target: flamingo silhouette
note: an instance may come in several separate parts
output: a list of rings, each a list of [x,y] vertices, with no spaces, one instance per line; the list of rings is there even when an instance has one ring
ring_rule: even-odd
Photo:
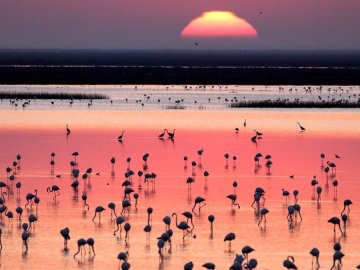
[[[88,238],[86,241],[86,242],[89,246],[89,254],[90,256],[91,252],[92,249],[93,255],[94,256],[95,256],[95,252],[94,247],[95,242],[93,238]],[[90,247],[91,249],[90,251]]]
[[[115,236],[116,234],[116,232],[120,230],[120,236],[121,234],[122,228],[121,226],[124,221],[125,221],[123,217],[122,216],[118,216],[116,219],[116,222],[117,228],[113,233]]]
[[[332,223],[334,226],[334,230],[333,228],[334,234],[335,236],[336,230],[335,231],[336,227],[337,224],[341,233],[342,236],[343,234],[343,232],[340,225],[340,219],[336,217],[333,217],[329,219],[328,222],[328,223]]]
[[[193,270],[194,265],[192,261],[188,262],[184,265],[184,270]]]
[[[342,216],[345,211],[346,207],[348,208],[348,212],[350,212],[350,205],[351,205],[353,204],[351,200],[349,199],[345,199],[343,204],[344,204],[343,210],[342,210],[341,214]]]
[[[162,133],[158,135],[158,138],[162,139],[167,131],[167,129],[164,129]]]
[[[85,239],[81,238],[77,240],[78,251],[73,255],[74,259],[80,252],[80,250],[82,255],[83,248],[84,250],[86,243],[87,245],[87,241]]]
[[[88,211],[89,209],[89,204],[87,204],[87,195],[85,194],[83,194],[82,197],[84,207],[87,207]]]
[[[294,264],[295,260],[293,256],[288,256],[286,260],[283,261],[283,266],[288,269],[297,269],[297,266]]]
[[[241,251],[245,259],[248,261],[248,254],[254,251],[256,251],[250,246],[247,245],[243,247]]]
[[[262,208],[260,211],[260,217],[261,217],[259,222],[258,225],[259,227],[260,225],[260,224],[264,218],[264,222],[266,225],[266,214],[270,212],[269,211],[267,208]]]
[[[27,253],[28,249],[29,233],[27,230],[24,230],[22,233],[21,238],[22,236],[23,246],[25,246],[25,252],[23,253]]]
[[[131,228],[131,225],[129,223],[125,223],[124,228],[125,232],[126,232],[125,237],[126,243],[129,237],[129,232]]]
[[[170,139],[174,139],[176,129],[174,129],[172,133],[171,133],[167,131],[168,135],[169,140]]]
[[[171,215],[174,216],[175,216],[175,223],[177,228],[183,231],[183,240],[184,240],[186,236],[190,233],[189,228],[190,228],[188,224],[184,221],[182,221],[179,223],[177,222],[177,218],[178,218],[176,213],[175,212]]]
[[[215,264],[214,264],[210,262],[204,264],[201,266],[209,270],[215,270],[215,266],[216,268]]]
[[[60,195],[60,191],[59,193],[60,188],[56,185],[52,185],[52,186],[47,188],[47,192],[54,192],[54,198],[52,199],[56,200],[56,197]]]
[[[165,230],[166,230],[170,229],[171,219],[171,217],[170,216],[166,216],[163,218],[163,222],[165,223]]]
[[[108,207],[111,211],[111,219],[112,221],[113,214],[113,212],[116,219],[117,217],[117,215],[115,210],[116,206],[115,203],[111,202],[108,204]]]
[[[99,224],[101,220],[101,212],[105,210],[105,208],[101,206],[97,206],[95,209],[95,214],[92,220],[93,222],[94,220],[95,219],[97,214],[99,214]]]
[[[334,252],[333,257],[333,264],[330,270],[332,270],[335,266],[336,262],[338,261],[339,264],[342,265],[342,259],[345,255],[339,250],[338,250]],[[340,265],[339,268],[337,269],[340,269]]]
[[[69,126],[70,125],[66,124],[66,134],[69,135],[70,135],[71,131],[69,128]]]
[[[233,233],[231,232],[227,234],[224,239],[224,242],[229,241],[229,250],[231,250],[231,241],[235,240],[236,239],[236,235]]]
[[[122,131],[122,133],[119,137],[118,135],[118,141],[121,142],[123,138],[124,132],[126,131]]]
[[[201,208],[206,205],[205,200],[205,199],[199,196],[195,198],[195,202],[193,207],[192,210],[193,213],[196,206],[197,205],[199,205],[199,214],[201,209]]]
[[[67,245],[67,241],[70,240],[70,231],[68,227],[65,228],[60,230],[60,233],[61,235],[64,239],[64,249],[65,251],[68,250]]]
[[[236,202],[237,198],[237,195],[235,194],[231,194],[226,197],[229,198],[231,201],[231,207],[235,206],[234,205],[238,207],[239,210],[240,208],[240,207],[239,203]]]
[[[193,216],[191,212],[187,211],[186,211],[181,214],[187,218],[187,219],[186,223],[188,224],[189,219],[190,219],[192,226],[193,230],[194,229],[193,218]]]
[[[314,258],[316,258],[316,262],[318,269],[320,266],[319,262],[320,250],[316,248],[312,248],[314,249],[311,249],[310,253],[312,256],[312,264],[313,266]]]
[[[29,192],[26,196],[27,204],[26,202],[25,207],[29,204],[33,205],[33,200],[37,195],[37,189],[35,189],[34,193],[36,194],[30,193]]]
[[[208,220],[210,223],[210,238],[214,237],[213,236],[213,223],[215,219],[214,215],[210,215],[208,216]]]
[[[297,121],[298,126],[299,124],[300,132],[304,132],[307,130],[298,122]]]

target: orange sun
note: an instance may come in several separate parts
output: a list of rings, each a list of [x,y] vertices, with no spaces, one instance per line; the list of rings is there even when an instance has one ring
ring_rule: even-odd
[[[234,13],[225,11],[210,11],[208,12],[204,12],[201,16],[194,19],[182,30],[181,35],[183,37],[239,37],[254,38],[258,36],[256,29],[249,23],[245,20],[241,18],[236,16]]]

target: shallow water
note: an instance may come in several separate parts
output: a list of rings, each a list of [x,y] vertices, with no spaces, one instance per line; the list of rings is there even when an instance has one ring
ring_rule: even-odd
[[[135,119],[134,123],[127,125],[134,113],[113,114],[113,118],[124,117],[114,123],[109,117],[113,112],[103,112],[107,117],[96,118],[96,114],[79,113],[71,124],[72,134],[65,136],[64,124],[71,119],[70,112],[59,113],[39,111],[15,111],[2,110],[0,148],[1,179],[6,183],[5,167],[10,166],[19,152],[22,156],[21,167],[17,172],[9,197],[5,197],[8,208],[13,212],[18,205],[24,206],[26,194],[37,188],[40,201],[37,211],[35,206],[24,211],[23,220],[27,219],[28,213],[37,213],[39,219],[29,241],[29,250],[26,255],[22,253],[21,232],[14,217],[12,226],[3,214],[1,224],[3,249],[0,256],[1,267],[5,269],[72,269],[76,268],[93,269],[113,269],[118,267],[117,252],[129,250],[131,269],[181,269],[186,262],[192,260],[196,269],[200,269],[200,265],[208,261],[215,263],[218,269],[228,269],[233,261],[235,253],[239,253],[244,244],[251,246],[256,250],[249,256],[258,260],[258,269],[282,269],[282,261],[289,255],[293,255],[298,269],[311,269],[310,248],[317,247],[321,250],[320,261],[321,269],[331,269],[334,241],[341,241],[345,255],[343,269],[353,269],[360,263],[359,238],[360,211],[358,207],[360,200],[360,175],[357,165],[360,161],[359,151],[360,147],[357,111],[337,112],[271,110],[266,118],[266,112],[242,111],[227,113],[230,119],[238,119],[240,132],[235,134],[232,120],[225,124],[223,113],[194,111],[189,113],[187,121],[194,123],[187,126],[177,112],[171,111],[154,112],[144,120]],[[139,182],[137,176],[133,176],[133,189],[140,194],[138,210],[132,205],[127,221],[132,225],[128,246],[124,239],[124,231],[121,237],[113,235],[114,226],[107,204],[112,201],[116,203],[117,214],[121,211],[121,202],[123,195],[122,183],[127,166],[126,157],[132,157],[130,167],[135,173],[143,168],[142,156],[149,152],[148,171],[157,173],[156,187]],[[159,264],[156,239],[165,229],[162,218],[175,212],[180,215],[178,220],[185,220],[180,214],[184,211],[191,211],[195,196],[205,197],[207,205],[199,212],[195,211],[193,236],[182,241],[182,232],[175,227],[172,219],[173,238],[171,251],[167,246],[164,262]],[[282,194],[282,187],[291,192],[298,188],[303,219],[290,224],[286,219],[287,205]],[[326,221],[333,216],[339,216],[346,198],[353,200],[346,236],[339,238],[339,230],[333,236],[332,225]],[[258,226],[259,217],[251,205],[254,189],[260,185],[266,192],[266,206],[269,210],[266,226]],[[70,161],[74,151],[80,152],[77,160],[81,175],[89,167],[94,168],[91,177],[84,184],[81,176],[78,194],[71,189]],[[96,256],[71,257],[77,250],[76,242],[79,237],[95,239]],[[156,137],[161,131],[159,127],[171,124],[177,128],[175,140],[161,140]],[[325,153],[326,159],[337,163],[336,176],[324,174],[319,153]],[[263,158],[258,169],[252,158],[259,152],[272,155],[273,167],[267,171]],[[320,205],[313,197],[313,190],[310,183],[315,175],[323,189]],[[152,229],[149,242],[143,229],[147,221],[146,209],[149,205],[153,208]],[[69,253],[63,251],[63,240],[58,231],[66,226],[70,228]],[[237,192],[240,210],[232,210],[227,195]],[[99,205],[106,207],[101,217],[101,223],[93,222],[94,208]],[[59,186],[61,195],[54,201],[52,193],[46,193],[46,187],[55,184]],[[249,140],[254,134],[253,128],[259,128],[265,135],[255,144]],[[233,232],[237,235],[230,249],[223,239],[228,232]],[[293,119],[305,120],[307,132],[299,133]],[[207,219],[208,214],[215,215],[214,238],[210,239],[210,225]],[[189,195],[186,184],[186,178],[193,175],[196,180]],[[90,210],[84,211],[80,195],[87,193]],[[54,175],[50,171],[50,152],[56,152]],[[17,200],[15,184],[18,180],[22,182],[21,195]],[[125,126],[126,130],[122,144],[116,140],[120,131]],[[339,181],[337,197],[331,183],[335,178]],[[247,128],[241,126],[244,114],[249,116]],[[110,161],[111,157],[117,157],[113,176]],[[315,128],[318,123],[327,126],[326,132]],[[7,117],[13,113],[18,119],[10,122]],[[107,119],[105,124],[97,126],[96,120]],[[231,184],[235,179],[239,185],[236,192]],[[197,162],[194,176],[191,165],[192,160]],[[204,149],[200,164],[197,150]],[[226,168],[224,153],[231,155]],[[206,169],[211,174],[206,181],[203,174]],[[189,159],[185,169],[183,158],[186,154]],[[237,156],[236,167],[232,161],[233,154]],[[154,124],[143,127],[143,123],[150,122]],[[343,159],[335,159],[335,152]],[[84,123],[79,127],[73,123]],[[61,173],[61,179],[54,176]],[[275,127],[267,122],[275,122]]]
[[[105,95],[110,99],[98,100],[93,100],[89,107],[89,100],[74,100],[72,104],[67,100],[54,100],[54,105],[50,104],[50,100],[31,100],[30,105],[25,106],[26,110],[69,110],[80,109],[103,110],[154,110],[176,108],[198,110],[234,110],[234,108],[227,108],[231,102],[244,101],[249,101],[270,100],[274,101],[278,99],[292,101],[298,100],[304,102],[308,101],[325,102],[331,101],[346,100],[350,102],[358,102],[360,98],[360,86],[301,86],[287,85],[283,86],[271,85],[260,85],[256,86],[252,85],[0,85],[0,91],[13,92],[49,92],[80,93],[101,94]],[[23,109],[22,105],[26,100],[21,100],[11,104],[8,99],[0,102],[0,108],[6,109],[11,108],[19,110]]]

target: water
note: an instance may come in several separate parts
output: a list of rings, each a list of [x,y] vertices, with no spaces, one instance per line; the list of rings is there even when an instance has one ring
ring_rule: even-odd
[[[360,86],[279,86],[227,85],[226,86],[210,85],[117,85],[99,85],[95,86],[89,85],[51,85],[1,85],[0,90],[8,92],[52,92],[56,91],[68,93],[81,93],[102,94],[108,96],[109,100],[93,100],[92,104],[89,108],[89,100],[74,100],[71,106],[68,100],[32,100],[30,106],[26,106],[26,109],[39,110],[58,110],[81,109],[102,110],[154,110],[174,108],[178,104],[178,108],[208,110],[229,110],[228,105],[232,102],[241,101],[278,100],[278,99],[292,101],[330,101],[347,100],[350,102],[358,102],[360,95]],[[14,108],[14,104],[12,104],[7,100],[3,100],[0,104],[1,108]],[[18,101],[16,109],[23,109],[22,104],[26,101]],[[54,101],[54,106],[50,102]]]
[[[21,232],[14,217],[12,226],[4,215],[1,221],[3,249],[0,258],[1,267],[5,269],[67,269],[82,268],[113,269],[118,267],[117,254],[121,251],[129,251],[132,269],[181,269],[186,262],[193,260],[196,270],[207,261],[215,263],[218,269],[228,269],[243,246],[250,245],[256,250],[249,257],[258,259],[258,269],[282,269],[282,260],[292,254],[299,269],[312,269],[309,251],[314,247],[319,248],[321,269],[328,269],[332,266],[333,243],[340,240],[345,256],[343,269],[353,269],[360,261],[358,242],[360,234],[357,228],[360,221],[359,200],[359,172],[356,168],[359,163],[359,110],[239,110],[233,111],[212,109],[208,111],[190,110],[181,111],[163,110],[134,111],[105,109],[94,110],[75,106],[69,111],[59,108],[49,110],[40,106],[26,110],[2,107],[0,146],[1,179],[6,183],[5,167],[10,166],[19,152],[22,156],[20,168],[5,203],[13,213],[18,204],[24,207],[26,194],[37,188],[40,201],[37,211],[35,206],[24,211],[23,222],[30,213],[37,213],[39,220],[30,238],[28,254],[23,254],[21,247]],[[148,171],[157,173],[155,189],[133,177],[133,188],[140,196],[137,212],[132,205],[127,221],[132,225],[128,246],[124,239],[125,234],[114,236],[115,224],[110,219],[109,202],[115,202],[117,214],[121,211],[123,192],[122,184],[127,166],[126,158],[131,157],[130,168],[136,173],[143,168],[142,156],[149,152]],[[172,224],[173,234],[171,252],[167,246],[163,263],[159,264],[156,238],[166,230],[161,218],[176,212],[181,220],[185,220],[180,213],[191,210],[196,196],[204,197],[207,203],[200,213],[195,210],[193,235],[182,241],[182,232]],[[328,218],[339,216],[346,198],[353,200],[346,237],[334,236]],[[287,205],[281,191],[283,187],[290,192],[298,188],[303,219],[290,224],[286,219]],[[78,194],[71,189],[70,161],[74,151],[80,152],[77,160],[81,176],[88,167],[94,168],[91,177],[84,183],[81,177]],[[251,206],[254,189],[259,186],[266,190],[267,225],[258,226],[259,217]],[[96,256],[72,257],[77,249],[76,240],[82,237],[95,239]],[[325,175],[321,164],[320,153],[325,153],[327,159],[337,164],[336,176]],[[265,166],[265,160],[261,160],[261,168],[256,168],[253,158],[257,152],[271,155],[274,164],[269,171]],[[310,183],[315,175],[323,189],[320,205],[315,199]],[[147,221],[146,207],[153,207],[152,230],[149,242],[143,229]],[[69,253],[63,251],[63,240],[59,232],[64,227],[70,227]],[[175,140],[161,140],[156,137],[165,127],[176,130]],[[232,210],[227,195],[236,192],[241,208]],[[100,224],[91,220],[98,205],[105,207]],[[55,184],[59,186],[61,195],[54,201],[52,193],[47,193],[45,188]],[[228,231],[237,234],[230,250],[223,240]],[[256,127],[265,135],[255,144],[250,141]],[[213,240],[210,236],[210,225],[207,218],[210,213],[215,216]],[[90,210],[84,211],[81,199],[83,193],[87,193]],[[56,152],[54,175],[50,171],[50,152]],[[189,194],[187,190],[186,179],[190,176],[196,177]],[[17,200],[15,184],[18,180],[22,182],[21,195]],[[299,132],[296,121],[300,121],[307,129],[303,134]],[[117,137],[122,129],[126,130],[123,142],[118,142]],[[339,181],[337,197],[332,184],[334,178]],[[66,122],[72,131],[69,137],[64,134]],[[113,175],[110,160],[114,156],[116,161]],[[197,152],[201,147],[204,151],[200,162]],[[225,152],[230,154],[227,168],[224,157]],[[196,161],[195,176],[192,171],[191,161]],[[206,181],[203,174],[206,169],[210,174]],[[245,115],[247,119],[247,128],[242,126]],[[238,181],[238,187],[235,192],[232,183]],[[182,158],[188,156],[187,169]],[[240,133],[234,133],[234,127],[239,127]],[[237,158],[235,167],[232,158],[235,154]],[[335,159],[335,152],[343,159]],[[54,176],[61,173],[61,179]]]

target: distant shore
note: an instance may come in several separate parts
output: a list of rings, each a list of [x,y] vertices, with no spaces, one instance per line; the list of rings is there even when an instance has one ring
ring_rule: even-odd
[[[207,84],[270,85],[360,85],[360,52],[356,51],[334,51],[291,51],[287,52],[277,51],[227,51],[223,52],[219,51],[37,51],[15,50],[1,50],[0,55],[0,84],[136,84],[175,84]]]

